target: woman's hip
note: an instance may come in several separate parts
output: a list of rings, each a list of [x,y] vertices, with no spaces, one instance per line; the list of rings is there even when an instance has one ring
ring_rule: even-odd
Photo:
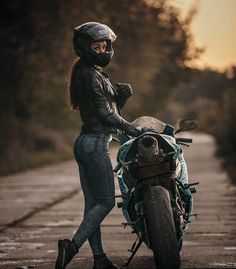
[[[75,139],[74,147],[74,151],[75,157],[77,160],[79,156],[79,159],[95,158],[101,155],[101,154],[105,154],[109,152],[108,149],[109,143],[111,140],[111,135],[105,134],[80,134],[76,140]]]

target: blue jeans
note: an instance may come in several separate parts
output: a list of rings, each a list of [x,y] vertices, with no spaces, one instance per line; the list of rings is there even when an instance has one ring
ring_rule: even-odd
[[[72,239],[79,249],[88,238],[91,249],[94,255],[103,253],[103,249],[101,239],[101,234],[100,225],[107,214],[111,211],[115,204],[115,197],[114,178],[113,171],[108,148],[111,139],[111,135],[101,134],[81,134],[76,140],[74,146],[74,152],[75,158],[78,164],[80,176],[80,180],[85,202],[84,217],[78,229]]]

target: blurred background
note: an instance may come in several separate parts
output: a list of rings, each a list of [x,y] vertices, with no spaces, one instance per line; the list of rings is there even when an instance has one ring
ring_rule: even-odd
[[[199,122],[199,130],[212,134],[216,139],[218,146],[218,152],[227,167],[232,179],[236,177],[233,172],[233,166],[236,159],[236,49],[236,19],[234,12],[236,8],[236,0],[203,0],[199,1],[187,0],[62,0],[43,0],[39,1],[25,0],[2,0],[0,4],[1,8],[1,50],[0,131],[0,175],[7,174],[28,168],[71,158],[73,142],[80,130],[80,121],[79,112],[71,111],[68,104],[68,87],[72,65],[76,59],[72,46],[73,27],[88,21],[97,21],[109,25],[119,37],[114,44],[115,54],[110,66],[104,70],[109,73],[111,82],[126,82],[132,85],[134,92],[122,113],[127,120],[132,121],[138,116],[147,115],[155,117],[174,125],[183,118],[197,118]]]

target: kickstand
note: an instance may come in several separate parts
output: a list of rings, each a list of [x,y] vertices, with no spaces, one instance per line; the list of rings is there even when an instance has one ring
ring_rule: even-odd
[[[132,253],[129,259],[125,265],[123,266],[127,266],[128,268],[129,264],[133,258],[137,251],[140,247],[143,241],[142,238],[140,238],[138,243],[134,249],[133,248]]]

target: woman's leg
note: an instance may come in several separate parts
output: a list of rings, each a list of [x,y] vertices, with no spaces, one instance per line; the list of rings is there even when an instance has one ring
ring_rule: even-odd
[[[85,207],[84,210],[84,218],[91,208],[95,206],[96,202],[94,194],[91,190],[91,188],[89,185],[88,173],[87,173],[85,165],[78,160],[79,171],[80,175],[81,186],[84,194]],[[100,225],[95,231],[88,239],[91,248],[93,253],[93,255],[98,255],[103,253],[103,249],[101,239],[101,234]]]
[[[113,172],[108,150],[108,145],[109,137],[105,135],[85,135],[76,140],[74,148],[75,156],[76,159],[81,168],[81,183],[85,196],[85,211],[84,218],[73,238],[72,241],[67,239],[59,240],[58,245],[58,254],[55,269],[64,269],[86,240],[89,239],[91,247],[95,254],[94,257],[94,269],[114,269],[118,268],[110,262],[104,253],[96,254],[96,252],[104,251],[102,249],[100,231],[100,225],[105,216],[109,213],[114,206],[114,183]]]
[[[73,238],[73,242],[80,248],[86,240],[92,236],[99,228],[102,221],[107,214],[111,211],[115,204],[114,197],[114,179],[111,161],[108,150],[108,143],[109,137],[105,135],[87,135],[83,137],[78,145],[79,157],[84,167],[88,181],[88,185],[89,189],[94,195],[95,200],[95,204],[87,211],[81,224],[78,229]]]

